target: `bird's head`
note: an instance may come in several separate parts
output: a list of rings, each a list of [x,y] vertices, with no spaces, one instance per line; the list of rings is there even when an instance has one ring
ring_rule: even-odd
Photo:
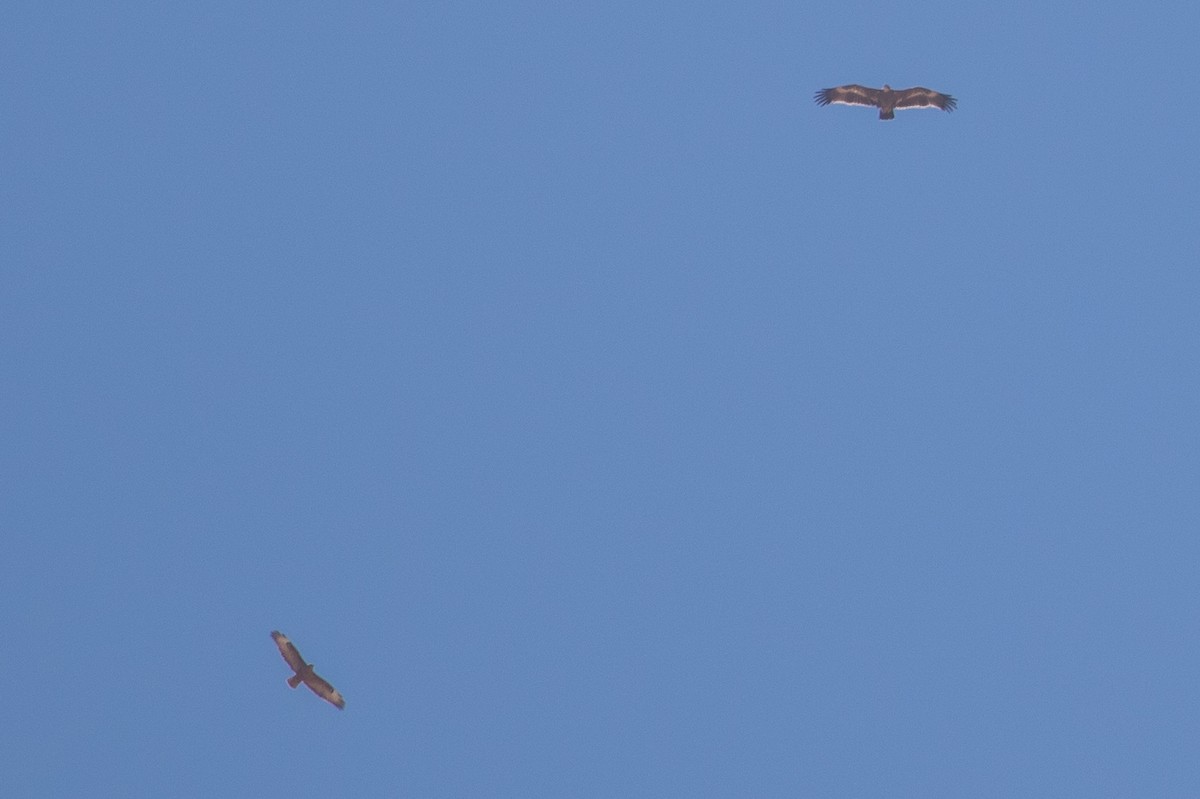
[[[886,84],[884,84],[882,88],[884,92],[885,91],[891,91],[891,89],[890,85]]]

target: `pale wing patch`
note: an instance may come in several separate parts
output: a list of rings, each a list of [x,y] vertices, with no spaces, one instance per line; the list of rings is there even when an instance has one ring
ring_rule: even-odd
[[[329,683],[314,673],[310,678],[305,680],[305,683],[315,694],[341,709],[344,709],[345,701],[341,694]]]
[[[895,107],[896,110],[905,110],[916,109],[933,108],[948,111],[953,111],[955,107],[955,103],[947,102],[944,107],[937,103],[910,103],[906,105],[897,104]]]
[[[957,101],[952,96],[917,88],[919,89],[907,90],[918,93],[902,98],[896,105],[896,109],[919,108],[939,108],[950,112],[956,107]]]
[[[297,672],[304,667],[304,662],[297,649],[286,636],[277,631],[273,631],[271,634],[284,660]]]
[[[825,106],[831,104],[838,104],[868,106],[877,106],[877,101],[873,90],[852,85],[821,90],[815,93],[814,100],[818,105]]]

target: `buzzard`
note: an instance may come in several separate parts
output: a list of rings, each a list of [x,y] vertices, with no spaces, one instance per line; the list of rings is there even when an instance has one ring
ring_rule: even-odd
[[[821,106],[836,104],[874,106],[880,108],[879,119],[884,120],[894,119],[894,109],[935,107],[948,112],[956,108],[957,102],[954,97],[921,87],[895,90],[885,83],[881,90],[853,84],[817,91],[814,100]]]
[[[345,701],[341,694],[329,683],[315,673],[313,665],[305,662],[297,649],[286,636],[277,631],[272,631],[271,635],[284,659],[296,674],[286,680],[291,688],[295,688],[302,682],[306,685],[316,694],[340,709],[344,709]]]

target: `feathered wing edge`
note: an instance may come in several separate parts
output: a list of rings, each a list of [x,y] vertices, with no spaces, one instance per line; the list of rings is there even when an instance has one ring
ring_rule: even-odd
[[[345,701],[341,694],[332,685],[322,678],[314,673],[309,677],[305,677],[304,682],[316,695],[329,702],[339,709],[344,709],[345,705]]]
[[[286,636],[277,631],[272,631],[271,635],[275,642],[279,650],[281,655],[291,668],[298,673],[304,668],[305,662],[297,649]]]
[[[870,106],[878,107],[880,90],[854,84],[843,86],[823,89],[815,93],[814,100],[818,105],[823,106],[831,104],[840,104]]]
[[[895,108],[900,109],[931,107],[935,107],[948,112],[953,111],[957,105],[957,101],[953,96],[941,93],[922,87],[914,87],[909,89],[899,90],[895,93],[899,96]]]

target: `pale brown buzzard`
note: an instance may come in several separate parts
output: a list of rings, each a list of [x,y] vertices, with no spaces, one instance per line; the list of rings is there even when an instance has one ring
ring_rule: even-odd
[[[305,662],[297,649],[286,636],[277,631],[272,631],[271,635],[284,659],[296,674],[286,680],[289,686],[295,688],[302,682],[306,685],[316,694],[340,709],[344,709],[345,701],[341,694],[329,683],[315,673],[313,665]]]

